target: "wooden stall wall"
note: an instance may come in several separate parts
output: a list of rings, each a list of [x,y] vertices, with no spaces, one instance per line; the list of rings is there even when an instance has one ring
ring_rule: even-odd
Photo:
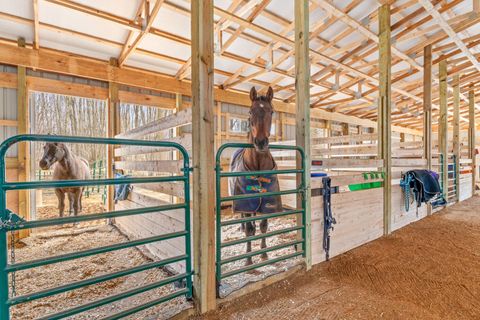
[[[474,173],[472,166],[472,160],[469,154],[468,137],[468,131],[460,131],[460,154],[459,165],[460,163],[459,172],[459,182],[458,197],[459,201],[466,200],[472,196],[472,177]]]
[[[409,210],[407,211],[404,193],[400,186],[400,181],[403,174],[410,170],[427,169],[427,162],[424,156],[423,143],[422,138],[413,135],[399,134],[392,134],[392,224],[392,230],[396,230],[405,226],[408,224],[421,219],[427,216],[427,206],[424,204],[418,209],[411,195],[409,198]]]
[[[331,177],[331,187],[338,187],[338,192],[331,195],[331,206],[333,215],[336,220],[331,236],[330,258],[338,255],[382,236],[383,232],[383,175],[376,169],[382,166],[382,161],[377,159],[377,135],[373,133],[364,133],[363,128],[351,128],[345,125],[340,126],[343,130],[335,129],[339,125],[329,124],[328,137],[312,139],[312,172],[317,173],[321,172]],[[319,189],[323,187],[321,177],[312,177],[312,264],[323,262],[326,257],[323,248],[324,224],[324,212],[323,199]]]
[[[0,73],[2,76],[0,79],[0,141],[3,141],[8,138],[17,134],[17,128],[18,124],[17,119],[17,90],[16,75],[17,69],[14,67],[0,65]],[[18,168],[17,153],[18,149],[16,145],[13,145],[7,153],[6,165],[7,163],[6,175],[8,181],[18,181]],[[18,192],[8,192],[7,197],[7,207],[14,212],[18,212],[19,208]]]
[[[183,160],[174,149],[128,146],[115,148],[115,170],[131,176],[162,176],[176,174],[182,174]],[[187,107],[175,113],[171,112],[165,112],[165,116],[156,120],[148,121],[142,125],[120,133],[117,138],[142,139],[150,139],[177,142],[184,146],[191,155],[192,139],[189,126],[191,122],[191,112],[190,103],[184,99],[183,104]],[[171,210],[173,211],[157,212],[128,217],[117,218],[115,224],[129,237],[135,239],[184,230],[184,210]],[[115,210],[164,205],[183,201],[184,193],[183,183],[173,183],[147,184],[134,185],[127,200],[119,201],[115,204]],[[175,256],[184,252],[184,238],[178,238],[146,245],[146,254],[161,258],[167,258]],[[184,263],[172,264],[172,272],[184,272]],[[166,94],[166,99],[176,100]],[[177,135],[177,129],[181,129],[182,134]]]

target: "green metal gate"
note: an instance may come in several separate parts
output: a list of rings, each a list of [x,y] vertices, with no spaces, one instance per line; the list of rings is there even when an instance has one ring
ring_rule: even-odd
[[[306,242],[305,216],[306,198],[305,154],[303,149],[297,146],[275,145],[270,145],[269,148],[273,150],[290,150],[297,151],[301,158],[301,168],[281,170],[271,170],[240,172],[222,172],[221,159],[222,152],[228,148],[254,148],[253,144],[243,143],[226,143],[221,146],[217,152],[216,157],[216,269],[217,291],[221,283],[222,279],[281,261],[299,256],[306,257],[306,252],[305,248]],[[223,197],[221,195],[221,178],[245,176],[251,176],[270,175],[272,174],[301,174],[301,184],[295,189],[280,191],[238,195]],[[291,210],[236,219],[222,220],[221,206],[224,202],[242,199],[248,199],[282,195],[289,195],[298,193],[301,197],[301,207]],[[293,215],[301,216],[301,222],[295,226],[234,240],[222,242],[222,227],[266,219],[288,216]],[[301,236],[294,241],[238,255],[224,259],[222,257],[222,249],[231,246],[292,232],[300,232]],[[294,253],[278,257],[233,270],[226,272],[222,272],[222,265],[272,251],[282,249],[293,245],[297,248]],[[298,246],[302,246],[300,250]]]
[[[18,135],[5,140],[0,146],[0,305],[0,320],[10,320],[9,307],[88,286],[150,269],[162,267],[174,263],[185,262],[185,272],[147,285],[130,290],[53,314],[47,315],[40,318],[49,320],[65,318],[74,315],[179,281],[186,283],[185,287],[141,305],[120,312],[104,319],[118,319],[138,312],[179,296],[192,297],[191,229],[190,224],[190,186],[189,178],[190,170],[188,153],[181,145],[171,142],[119,139],[76,137],[41,135]],[[108,179],[86,180],[13,182],[6,182],[5,154],[10,146],[22,141],[79,143],[157,147],[177,149],[183,156],[183,174],[168,176]],[[8,261],[8,254],[7,233],[18,230],[43,227],[110,218],[132,216],[184,208],[185,230],[106,246],[19,263]],[[184,182],[184,202],[180,203],[101,213],[85,215],[55,218],[33,221],[24,221],[6,207],[6,191],[64,187],[80,187],[85,186],[148,183],[161,183],[163,182]],[[20,296],[15,296],[15,292],[9,293],[10,286],[15,284],[15,272],[117,250],[133,247],[180,237],[185,239],[185,252],[177,256],[119,271]],[[8,281],[10,274],[12,281]]]

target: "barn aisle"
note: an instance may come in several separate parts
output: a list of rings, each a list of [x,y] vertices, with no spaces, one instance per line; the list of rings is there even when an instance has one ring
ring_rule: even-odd
[[[480,319],[480,197],[478,196],[443,210],[437,214],[429,217],[395,232],[390,237],[379,239],[332,259],[329,263],[323,263],[314,267],[312,271],[295,275],[283,281],[225,304],[215,312],[198,319],[378,319]]]

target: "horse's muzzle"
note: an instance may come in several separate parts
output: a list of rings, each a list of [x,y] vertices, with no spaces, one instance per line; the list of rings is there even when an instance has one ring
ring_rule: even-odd
[[[50,167],[49,163],[47,161],[43,160],[42,159],[39,163],[40,168],[43,170],[48,170]]]
[[[254,141],[254,145],[257,152],[268,152],[269,148],[269,142],[268,138],[262,139],[263,140],[257,139],[255,137]]]

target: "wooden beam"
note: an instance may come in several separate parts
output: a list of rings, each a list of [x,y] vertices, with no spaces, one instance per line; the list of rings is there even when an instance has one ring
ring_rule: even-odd
[[[120,68],[109,65],[107,62],[63,53],[53,50],[44,49],[34,50],[14,47],[9,45],[0,43],[0,63],[12,65],[18,65],[41,70],[77,76],[109,82],[112,81],[117,83],[160,91],[183,94],[187,96],[191,95],[190,82],[177,80],[173,77],[134,68]],[[310,116],[322,119],[343,122],[366,127],[377,127],[377,122],[343,114],[319,109],[313,109]],[[216,101],[246,106],[251,106],[248,94],[236,91],[224,90],[217,88],[214,91]],[[277,111],[292,114],[296,113],[294,104],[276,100],[273,105]],[[414,129],[393,125],[392,130],[411,134],[422,135],[421,131]]]
[[[424,48],[424,62],[423,85],[423,107],[424,111],[423,118],[423,137],[424,157],[426,160],[428,170],[432,170],[432,45],[430,44]],[[432,215],[432,206],[429,204],[427,204],[427,215]]]
[[[460,195],[460,159],[461,155],[460,134],[460,95],[459,76],[458,74],[453,77],[453,114],[454,112],[453,121],[453,154],[455,157],[455,175],[456,197],[456,202],[460,201],[459,197]]]
[[[476,137],[475,114],[475,94],[473,88],[469,92],[469,153],[472,160],[472,197],[476,192],[477,171],[477,167],[476,158],[477,158],[476,151]]]
[[[294,11],[295,17],[295,73],[296,107],[296,145],[302,147],[305,152],[305,174],[307,178],[306,184],[305,221],[297,218],[297,222],[301,221],[305,226],[306,230],[305,234],[306,246],[302,249],[306,251],[306,266],[307,270],[311,268],[312,264],[311,239],[311,207],[310,168],[311,164],[310,157],[310,70],[309,47],[309,0],[295,0],[295,7]],[[297,155],[297,168],[301,168],[303,164],[300,157]],[[300,195],[297,199],[297,207],[301,208],[302,198]],[[297,175],[297,185],[302,185],[301,175]]]
[[[427,45],[424,49],[424,63],[423,86],[423,97],[424,117],[423,134],[424,156],[427,161],[427,169],[432,171],[432,45]]]
[[[38,50],[39,48],[39,23],[38,4],[38,0],[32,0],[33,8],[33,15],[34,19],[33,29],[34,37],[33,44],[33,48]]]
[[[429,0],[419,0],[420,3],[425,9],[435,20],[435,21],[454,42],[457,46],[468,59],[477,70],[480,71],[480,63],[466,46],[464,42],[460,38],[458,35],[447,22],[443,17],[435,8]]]
[[[110,82],[108,90],[108,97],[107,120],[107,134],[109,138],[114,138],[117,134],[119,129],[118,126],[119,124],[117,119],[118,117],[120,101],[119,100],[119,95],[118,84],[114,82]],[[108,145],[107,150],[107,178],[113,179],[115,175],[114,164],[115,158],[114,151],[115,145]],[[112,186],[108,186],[107,201],[107,211],[115,211],[114,197],[115,199],[115,188],[112,184]],[[112,66],[115,66],[117,63],[116,59],[111,59]]]
[[[379,138],[378,142],[380,159],[383,160],[383,171],[385,175],[383,194],[384,228],[384,234],[387,235],[391,233],[392,229],[392,170],[391,131],[391,35],[390,12],[390,4],[385,4],[380,7],[378,12],[379,18],[379,91],[378,122],[378,130]]]
[[[26,134],[30,133],[29,120],[28,93],[26,72],[26,68],[20,65],[17,69],[17,121],[18,125],[17,130],[18,134]],[[30,143],[26,142],[22,142],[18,144],[18,182],[30,181]],[[30,220],[30,190],[21,190],[18,192],[19,210],[18,215],[28,221]],[[31,230],[27,229],[19,231],[19,238],[24,238],[29,236]],[[19,38],[18,43],[19,47],[25,47],[25,39]]]
[[[472,0],[473,6],[473,12],[478,13],[480,13],[480,0]]]
[[[442,177],[444,198],[448,200],[448,135],[447,96],[447,62],[448,61],[444,60],[439,63],[439,85],[440,105],[438,125],[438,137],[439,153],[443,156]]]
[[[132,53],[133,53],[145,36],[149,34],[150,30],[155,19],[164,1],[165,0],[157,0],[153,8],[151,13],[149,12],[145,12],[145,18],[147,21],[146,26],[142,28],[137,38],[133,41],[131,45],[126,44],[128,47],[118,59],[119,65],[121,67]],[[145,4],[145,7],[148,11],[149,6]],[[147,0],[146,4],[150,2]]]
[[[214,121],[213,70],[214,66],[213,33],[214,24],[213,13],[213,0],[191,0],[191,32],[192,40],[191,53],[192,61],[191,65],[192,81],[191,85],[192,99],[192,133],[193,155],[193,213],[194,247],[193,246],[195,276],[194,281],[195,295],[199,312],[203,313],[216,308],[215,257],[215,203],[214,180],[215,174],[214,169],[215,165],[214,156]]]

